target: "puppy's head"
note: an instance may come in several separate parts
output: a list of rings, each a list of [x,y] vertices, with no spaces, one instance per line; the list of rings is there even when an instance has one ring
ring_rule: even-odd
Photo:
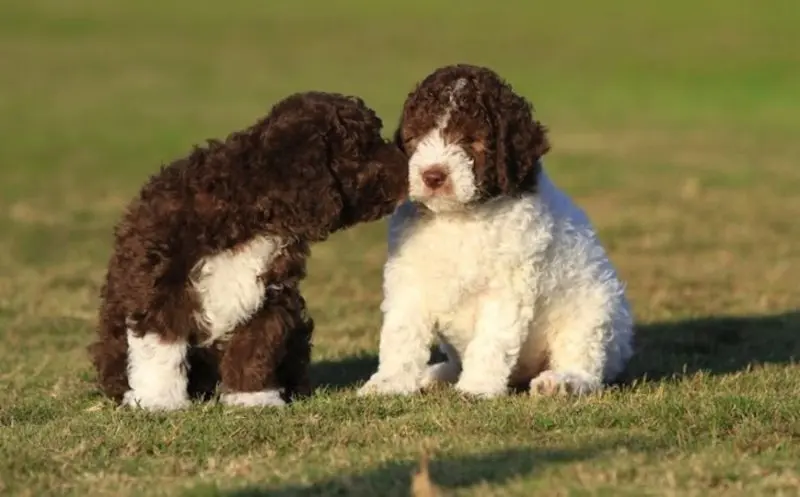
[[[280,154],[281,150],[292,151],[283,157],[292,157],[293,165],[291,174],[296,175],[298,187],[306,189],[297,206],[307,201],[310,210],[322,217],[330,217],[327,229],[334,231],[361,222],[368,222],[389,214],[407,196],[408,168],[407,156],[392,142],[381,137],[382,121],[359,97],[323,92],[306,92],[291,96],[274,107],[267,124],[264,139],[269,149]]]
[[[453,65],[438,69],[421,81],[409,95],[405,103],[400,123],[394,138],[396,143],[409,157],[409,199],[424,205],[433,212],[447,212],[460,211],[494,198],[535,191],[537,178],[540,167],[539,158],[549,150],[545,127],[533,118],[531,106],[523,97],[515,93],[507,82],[490,69],[468,65]]]

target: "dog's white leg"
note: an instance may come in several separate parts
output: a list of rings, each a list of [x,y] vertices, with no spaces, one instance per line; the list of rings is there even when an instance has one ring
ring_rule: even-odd
[[[632,319],[626,300],[616,292],[608,292],[604,287],[598,292],[588,292],[561,309],[571,311],[557,313],[562,318],[549,321],[549,326],[541,330],[548,341],[550,369],[543,372],[530,382],[530,395],[550,395],[561,394],[584,395],[601,390],[605,381],[612,378],[621,372],[632,353]]]
[[[467,347],[464,355],[463,370],[455,388],[464,393],[481,397],[496,397],[507,393],[509,376],[519,357],[520,350],[529,330],[533,314],[533,307],[524,305],[510,292],[497,292],[486,296],[479,301],[479,305],[474,338]]]
[[[188,384],[187,371],[187,345],[186,341],[166,342],[162,341],[162,337],[153,333],[147,333],[139,337],[129,330],[127,334],[128,342],[128,379],[130,390],[123,396],[123,405],[154,411],[159,410],[173,410],[186,407],[190,404],[187,388]]]
[[[358,395],[383,394],[398,394],[405,395],[414,393],[420,390],[425,370],[430,354],[429,346],[433,338],[433,324],[423,311],[416,298],[393,299],[392,303],[404,305],[388,305],[384,302],[384,320],[380,335],[379,360],[378,370],[358,391]]]

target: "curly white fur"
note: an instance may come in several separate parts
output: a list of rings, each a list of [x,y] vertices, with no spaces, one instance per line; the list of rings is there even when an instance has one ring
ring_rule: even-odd
[[[158,334],[147,333],[139,337],[129,329],[127,333],[128,347],[128,364],[127,369],[130,388],[124,395],[122,405],[153,411],[167,411],[185,408],[190,405],[187,389],[188,384],[187,369],[187,344],[183,341],[168,343],[163,342]]]
[[[267,286],[258,276],[264,274],[270,264],[280,253],[285,243],[277,237],[257,236],[234,250],[227,250],[204,258],[198,263],[196,268],[198,275],[192,283],[201,303],[202,312],[197,313],[196,320],[208,331],[209,339],[201,345],[206,346],[215,341],[225,341],[236,327],[246,322],[260,309]]]
[[[359,391],[361,395],[375,393],[410,394],[436,381],[455,383],[457,390],[484,398],[506,394],[512,368],[545,363],[550,368],[531,380],[531,394],[588,393],[598,390],[622,371],[632,354],[633,318],[622,285],[586,214],[550,181],[544,171],[540,172],[538,193],[515,198],[501,197],[476,206],[421,215],[410,202],[400,207],[390,220],[389,257],[384,269],[383,327],[380,334],[379,369]],[[448,361],[427,368],[429,345],[437,337]],[[412,199],[437,205],[422,197]]]

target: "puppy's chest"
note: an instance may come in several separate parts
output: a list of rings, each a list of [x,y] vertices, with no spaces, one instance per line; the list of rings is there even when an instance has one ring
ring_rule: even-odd
[[[409,263],[421,268],[430,280],[446,275],[452,278],[458,275],[468,278],[477,264],[484,262],[491,243],[490,236],[475,223],[462,223],[445,220],[435,220],[421,223],[411,228],[401,247],[400,258]]]
[[[199,262],[195,269],[191,283],[198,297],[199,308],[196,315],[197,322],[208,333],[208,342],[225,339],[238,326],[247,322],[262,306],[265,294],[271,286],[281,283],[265,281],[264,277],[270,270],[271,266],[281,254],[285,244],[277,237],[260,236],[232,249],[206,257]]]
[[[509,240],[504,238],[496,228],[487,222],[444,219],[435,219],[412,227],[405,238],[398,252],[398,263],[408,271],[411,283],[430,295],[438,295],[437,299],[446,299],[450,302],[441,302],[445,306],[451,306],[455,300],[460,300],[482,291],[493,278],[501,278],[514,267],[510,259],[516,256],[508,245]]]

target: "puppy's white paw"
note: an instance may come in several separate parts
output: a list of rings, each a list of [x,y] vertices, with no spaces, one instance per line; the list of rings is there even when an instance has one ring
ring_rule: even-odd
[[[479,380],[463,377],[456,383],[455,388],[458,391],[469,396],[481,398],[494,398],[506,395],[508,390],[506,382],[486,381]]]
[[[460,365],[453,361],[445,361],[429,366],[426,370],[422,379],[421,384],[421,388],[428,388],[433,386],[438,383],[443,383],[452,384],[457,382],[461,371]]]
[[[166,393],[159,395],[142,395],[142,393],[134,390],[129,390],[123,396],[122,405],[151,411],[171,411],[185,408],[191,405],[187,395],[180,395],[176,393]]]
[[[543,372],[531,381],[530,386],[530,394],[536,396],[573,395],[580,396],[589,394],[602,389],[602,382],[596,378],[586,373],[565,371],[558,371],[548,370]]]
[[[279,390],[265,390],[254,392],[243,392],[225,393],[221,395],[220,399],[221,403],[229,406],[250,407],[281,407],[287,405],[283,399]]]
[[[378,395],[410,395],[419,391],[421,387],[420,381],[412,377],[402,376],[398,375],[394,376],[388,376],[381,373],[375,373],[357,392],[357,396]]]

